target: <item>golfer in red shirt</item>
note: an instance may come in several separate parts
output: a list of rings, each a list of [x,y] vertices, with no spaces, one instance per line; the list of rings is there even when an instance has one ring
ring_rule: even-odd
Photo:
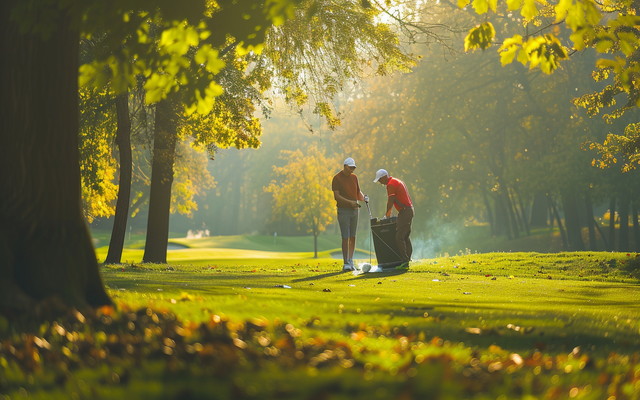
[[[386,170],[381,169],[376,172],[376,176],[374,182],[379,182],[384,185],[386,185],[388,197],[385,217],[389,218],[394,205],[398,213],[396,231],[396,240],[398,249],[400,253],[399,255],[404,262],[403,267],[407,267],[411,259],[412,251],[412,245],[410,239],[412,220],[414,216],[414,209],[405,183],[398,179],[391,177]]]
[[[358,179],[353,172],[356,168],[355,161],[350,157],[345,159],[343,169],[334,176],[332,182],[332,189],[337,205],[337,215],[342,237],[343,271],[349,271],[354,269],[353,257],[355,246],[359,212],[359,207],[358,200],[365,201],[365,197],[360,190]]]

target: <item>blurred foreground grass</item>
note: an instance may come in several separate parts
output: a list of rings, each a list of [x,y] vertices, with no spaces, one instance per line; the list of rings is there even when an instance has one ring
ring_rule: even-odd
[[[594,252],[549,254],[527,253],[492,253],[421,260],[408,269],[356,276],[340,272],[341,264],[329,258],[311,259],[302,254],[244,258],[241,251],[217,258],[206,252],[184,264],[174,258],[172,265],[131,264],[102,266],[103,276],[117,309],[104,308],[94,316],[71,315],[52,325],[44,325],[35,336],[5,329],[0,354],[0,393],[11,398],[204,398],[297,398],[504,399],[511,398],[544,399],[638,399],[640,390],[640,324],[638,276],[640,260],[635,254]]]

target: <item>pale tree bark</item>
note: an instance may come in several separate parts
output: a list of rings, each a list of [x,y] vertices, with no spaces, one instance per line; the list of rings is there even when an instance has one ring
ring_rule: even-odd
[[[103,286],[94,250],[85,220],[82,215],[78,143],[78,53],[79,33],[67,29],[70,22],[62,11],[56,21],[58,26],[46,42],[38,35],[20,34],[17,26],[9,17],[17,1],[0,1],[0,25],[2,30],[0,49],[0,99],[0,172],[0,312],[12,314],[13,310],[38,311],[55,304],[61,307],[88,308],[112,303]]]
[[[119,264],[121,260],[126,232],[130,201],[132,174],[132,151],[130,142],[131,130],[131,123],[128,105],[128,91],[116,96],[117,125],[116,138],[120,158],[119,183],[118,194],[112,231],[108,252],[105,263]]]

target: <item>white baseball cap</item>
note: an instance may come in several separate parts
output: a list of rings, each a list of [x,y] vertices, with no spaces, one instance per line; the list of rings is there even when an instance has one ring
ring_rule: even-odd
[[[389,176],[387,171],[384,169],[380,169],[376,172],[376,176],[373,182],[375,183],[379,181],[379,179],[380,179],[385,176]]]
[[[356,165],[354,159],[350,157],[349,157],[345,159],[344,164],[344,165],[352,167],[356,167]]]

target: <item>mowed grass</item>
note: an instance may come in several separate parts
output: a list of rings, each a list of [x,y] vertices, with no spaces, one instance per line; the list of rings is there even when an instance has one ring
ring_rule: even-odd
[[[640,390],[640,293],[639,288],[640,259],[636,254],[593,252],[548,254],[528,253],[492,253],[419,260],[409,269],[359,275],[341,272],[341,261],[328,258],[330,249],[314,260],[309,253],[275,253],[227,249],[194,248],[169,252],[170,265],[139,264],[103,265],[100,271],[118,309],[123,331],[113,340],[134,344],[149,342],[149,361],[130,360],[125,352],[96,368],[74,373],[63,388],[36,386],[27,393],[34,398],[48,398],[46,394],[106,398],[341,398],[536,399],[638,399]],[[213,340],[207,330],[222,328],[237,356],[217,370],[204,362],[208,348],[217,348],[220,359],[222,344],[207,346]],[[180,325],[167,333],[165,321],[177,319]],[[14,383],[11,398],[22,394]],[[177,351],[184,340],[186,352]],[[190,350],[196,353],[196,359],[187,357]],[[20,382],[17,374],[8,382]],[[145,328],[141,321],[154,325]]]
[[[552,254],[520,253],[496,253],[450,257],[414,262],[410,269],[355,276],[341,271],[341,263],[331,259],[262,258],[194,260],[192,264],[102,266],[103,276],[115,299],[134,308],[152,306],[168,309],[185,319],[198,322],[205,321],[214,313],[223,313],[233,320],[263,317],[271,321],[277,318],[295,323],[316,318],[314,327],[333,337],[348,335],[343,328],[348,325],[366,324],[403,326],[430,339],[435,336],[470,345],[486,346],[496,344],[517,351],[531,350],[536,346],[555,351],[564,351],[578,346],[605,354],[613,350],[637,349],[640,344],[640,288],[634,274],[639,267],[634,254],[585,252]],[[481,334],[469,333],[467,328],[480,328]],[[522,330],[514,330],[508,325],[521,326]]]

